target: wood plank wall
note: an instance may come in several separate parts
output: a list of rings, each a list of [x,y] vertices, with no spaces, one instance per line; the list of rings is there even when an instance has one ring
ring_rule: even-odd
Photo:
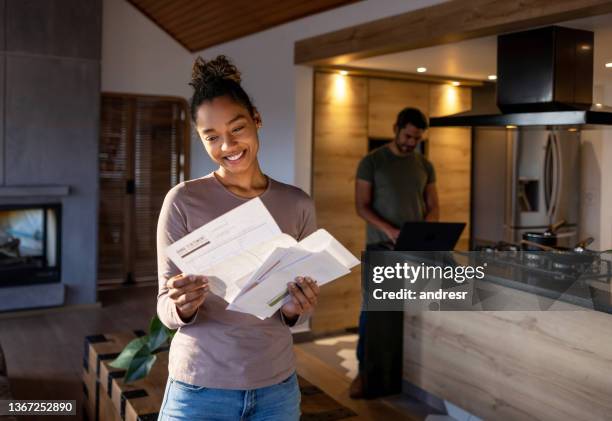
[[[365,223],[356,214],[354,204],[354,192],[355,174],[358,163],[367,152],[367,109],[367,79],[362,77],[352,77],[328,73],[315,73],[314,115],[313,170],[312,190],[316,208],[319,227],[325,228],[352,252],[359,257],[365,244]],[[342,279],[322,288],[317,310],[313,316],[311,327],[314,334],[357,326],[359,309],[361,304],[361,291],[360,270],[358,266],[353,272]]]
[[[429,128],[428,133],[428,139],[427,155],[433,164],[437,175],[437,186],[440,203],[440,221],[457,222],[466,222],[466,226],[455,249],[464,250],[469,250],[470,227],[471,155],[471,129],[467,127],[444,128]],[[471,89],[442,84],[431,84],[429,99],[429,117],[438,117],[471,110]]]
[[[333,73],[316,72],[315,76],[312,192],[316,207],[319,226],[326,229],[358,257],[365,246],[365,222],[355,213],[354,202],[355,173],[359,162],[368,152],[368,138],[392,138],[394,134],[392,129],[397,113],[406,106],[415,106],[427,114],[436,116],[463,111],[471,106],[470,89],[445,85],[357,76],[343,76]],[[442,208],[441,220],[469,222],[470,184],[470,130],[444,129],[429,129],[429,157],[436,168]],[[361,301],[360,288],[360,268],[344,279],[323,288],[317,310],[312,320],[312,331],[316,334],[357,326],[358,315]],[[460,248],[467,248],[470,231],[466,229]]]
[[[393,128],[398,112],[409,105],[418,108],[426,114],[429,114],[430,101],[429,84],[420,82],[415,82],[369,78],[368,127],[368,133],[370,137],[377,138],[394,138]]]

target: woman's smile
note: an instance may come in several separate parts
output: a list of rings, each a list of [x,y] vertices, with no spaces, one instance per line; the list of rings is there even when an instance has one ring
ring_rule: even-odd
[[[232,165],[239,164],[237,163],[241,162],[246,154],[246,150],[242,150],[242,151],[228,155],[226,155],[223,159],[227,161]]]

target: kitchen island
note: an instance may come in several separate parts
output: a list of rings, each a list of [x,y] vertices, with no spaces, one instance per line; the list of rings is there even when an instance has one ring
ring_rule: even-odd
[[[484,419],[507,420],[545,420],[549,419],[596,420],[610,419],[612,412],[612,315],[608,314],[611,297],[610,283],[601,279],[589,280],[572,288],[560,287],[533,277],[508,277],[492,270],[482,283],[484,290],[511,298],[516,303],[530,303],[548,311],[427,311],[421,306],[406,304],[404,316],[404,344],[403,379]]]

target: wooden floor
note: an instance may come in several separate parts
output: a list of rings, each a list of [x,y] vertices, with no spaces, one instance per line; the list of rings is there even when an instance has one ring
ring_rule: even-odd
[[[102,291],[99,298],[102,305],[83,308],[65,308],[16,313],[0,313],[0,342],[5,352],[12,391],[15,399],[76,399],[80,411],[83,392],[81,381],[83,349],[83,339],[86,335],[146,328],[155,311],[156,287],[133,287],[132,288]],[[349,379],[328,367],[314,355],[306,353],[297,345],[296,350],[298,373],[342,404],[356,412],[359,416],[351,419],[378,420],[423,419],[400,411],[380,400],[354,401],[348,397]],[[30,420],[49,421],[52,417],[20,417],[19,421]]]

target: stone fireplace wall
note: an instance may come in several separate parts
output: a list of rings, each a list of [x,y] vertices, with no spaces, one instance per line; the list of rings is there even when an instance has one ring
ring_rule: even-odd
[[[66,304],[92,303],[96,301],[98,172],[101,34],[102,0],[0,0],[0,137],[0,204],[45,203],[62,203],[62,280]],[[0,299],[23,294],[0,289]]]

